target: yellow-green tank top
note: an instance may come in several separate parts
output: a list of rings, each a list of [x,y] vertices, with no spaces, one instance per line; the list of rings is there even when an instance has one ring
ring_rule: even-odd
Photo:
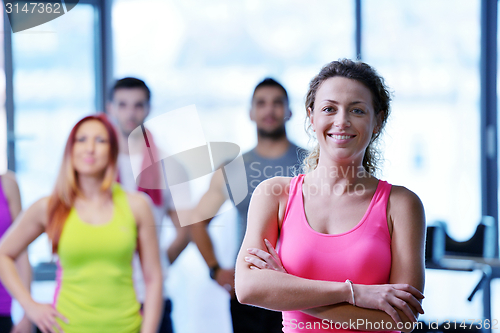
[[[132,259],[137,245],[137,226],[127,198],[126,194],[118,184],[114,184],[112,188],[113,214],[112,220],[102,225],[92,225],[85,222],[80,219],[75,208],[72,208],[63,228],[58,248],[59,259],[58,264],[56,292],[54,298],[54,307],[69,320],[69,325],[59,321],[65,333],[92,333],[103,332],[126,333],[135,333],[139,332],[142,320],[140,312],[140,305],[137,300],[133,285],[132,274]]]

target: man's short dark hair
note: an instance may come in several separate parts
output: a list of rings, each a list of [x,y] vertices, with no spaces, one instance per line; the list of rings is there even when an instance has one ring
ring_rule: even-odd
[[[145,83],[145,82],[139,79],[131,77],[127,77],[116,81],[111,90],[110,89],[110,93],[109,97],[110,101],[113,101],[114,97],[114,93],[119,89],[131,89],[136,88],[143,89],[146,94],[146,98],[148,103],[150,102],[151,94],[150,90],[146,84]]]
[[[272,78],[268,77],[267,77],[258,84],[257,85],[254,90],[254,92],[252,96],[252,102],[256,92],[259,88],[268,87],[276,87],[282,90],[284,94],[286,100],[288,103],[288,95],[286,89],[278,82]]]

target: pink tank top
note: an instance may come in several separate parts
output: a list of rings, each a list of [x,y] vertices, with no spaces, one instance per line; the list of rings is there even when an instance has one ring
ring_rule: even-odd
[[[391,185],[385,181],[379,181],[377,188],[365,214],[359,223],[349,231],[339,234],[325,234],[317,232],[310,227],[305,215],[302,188],[304,174],[291,179],[289,196],[278,244],[278,252],[284,266],[289,274],[309,279],[342,282],[349,278],[355,284],[384,284],[389,282],[391,266],[391,239],[387,224],[387,204],[391,189]],[[354,330],[344,329],[334,323],[316,318],[298,311],[283,311],[283,332],[350,332]]]

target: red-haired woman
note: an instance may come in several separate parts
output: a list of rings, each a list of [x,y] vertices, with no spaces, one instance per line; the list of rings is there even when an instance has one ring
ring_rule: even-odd
[[[118,150],[117,138],[113,128],[104,115],[85,117],[74,126],[67,141],[62,164],[53,194],[36,202],[24,212],[5,236],[0,245],[0,277],[10,292],[20,303],[29,317],[42,332],[150,332],[156,332],[162,305],[162,281],[157,241],[152,213],[146,196],[139,193],[125,193],[118,184],[114,183]],[[52,242],[52,249],[58,256],[57,286],[53,305],[41,304],[34,301],[23,285],[13,262],[27,246],[45,230]],[[131,262],[136,247],[140,255],[146,283],[146,296],[142,317],[133,287]]]

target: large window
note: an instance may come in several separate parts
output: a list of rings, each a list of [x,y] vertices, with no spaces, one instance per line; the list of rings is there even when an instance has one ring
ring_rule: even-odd
[[[16,152],[16,170],[22,196],[23,206],[27,207],[37,200],[51,193],[61,160],[65,142],[70,130],[79,118],[88,114],[95,113],[95,75],[94,52],[95,18],[93,5],[79,4],[68,13],[54,20],[37,27],[25,31],[12,34],[12,49],[14,62],[13,75],[15,114]],[[30,246],[30,258],[32,265],[52,259],[45,234]]]
[[[480,1],[454,1],[452,11],[448,1],[424,1],[410,2],[365,0],[363,10],[363,47],[364,60],[375,66],[386,79],[389,86],[394,91],[393,110],[385,138],[387,160],[384,166],[384,176],[396,184],[401,183],[416,192],[424,203],[428,222],[442,220],[448,224],[448,232],[457,239],[467,239],[472,235],[481,217],[480,177],[479,94],[480,31]],[[459,26],[452,22],[460,22]]]
[[[234,1],[220,0],[207,3],[203,1],[164,1],[152,0],[142,1],[140,7],[136,1],[115,0],[113,10],[113,32],[115,60],[115,77],[135,75],[145,79],[151,87],[153,94],[153,109],[150,117],[194,103],[201,115],[206,136],[213,140],[224,139],[237,143],[245,150],[256,145],[253,125],[248,121],[249,102],[254,86],[266,76],[272,76],[281,81],[289,91],[294,113],[290,124],[289,135],[296,141],[305,144],[307,140],[303,129],[304,112],[303,101],[308,82],[324,63],[343,57],[354,58],[354,1],[315,1],[314,6],[302,1],[283,2],[279,1]]]
[[[451,3],[445,0],[406,1],[376,0],[363,0],[363,59],[377,68],[394,92],[391,117],[384,137],[386,162],[383,167],[383,177],[392,183],[404,185],[419,195],[424,204],[428,224],[438,221],[446,222],[449,234],[457,240],[464,240],[471,237],[481,219],[480,134],[480,1],[460,0]],[[480,294],[470,304],[466,299],[479,280],[476,274],[427,270],[425,310],[427,314],[421,318],[428,320],[447,319],[481,318]]]

